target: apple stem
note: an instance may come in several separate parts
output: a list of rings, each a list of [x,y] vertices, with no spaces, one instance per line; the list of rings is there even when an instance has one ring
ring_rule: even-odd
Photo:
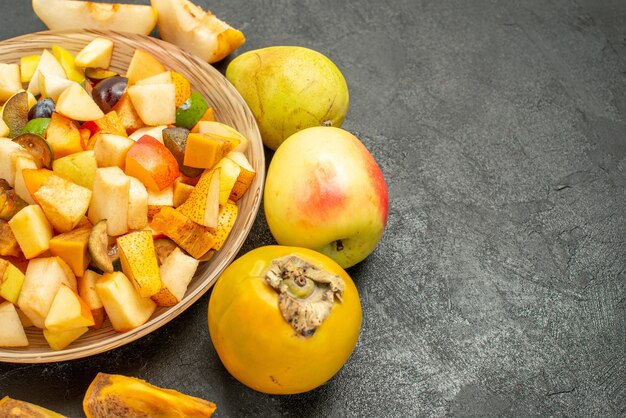
[[[266,281],[279,295],[279,308],[284,319],[301,335],[305,337],[311,336],[323,321],[329,316],[336,298],[340,303],[345,285],[342,279],[337,275],[317,267],[296,255],[290,255],[274,259],[264,275]]]

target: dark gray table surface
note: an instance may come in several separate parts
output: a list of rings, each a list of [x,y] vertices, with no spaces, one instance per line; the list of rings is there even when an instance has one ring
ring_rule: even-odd
[[[300,396],[269,396],[251,391],[232,378],[222,366],[208,336],[206,314],[209,292],[178,318],[139,341],[92,358],[47,365],[0,364],[0,394],[37,403],[73,417],[82,416],[81,399],[89,383],[98,371],[131,375],[216,402],[219,417],[252,416],[626,416],[626,4],[623,0],[435,1],[255,1],[231,0],[208,2],[212,12],[246,33],[247,41],[240,51],[281,44],[308,46],[328,55],[342,70],[350,87],[351,107],[344,127],[356,134],[373,153],[386,177],[390,195],[389,227],[376,250],[367,260],[348,270],[357,283],[365,317],[358,345],[345,367],[325,386]],[[29,0],[13,0],[0,2],[0,39],[46,29],[32,12]],[[261,212],[242,251],[274,242]],[[215,66],[224,72],[228,60]]]

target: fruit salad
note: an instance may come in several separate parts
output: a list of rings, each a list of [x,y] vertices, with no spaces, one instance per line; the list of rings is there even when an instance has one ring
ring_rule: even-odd
[[[124,74],[110,68],[115,46],[111,40],[99,36],[74,55],[58,44],[38,55],[24,56],[20,62],[0,65],[0,210],[0,347],[28,347],[26,327],[38,327],[53,350],[62,350],[91,329],[100,329],[107,320],[115,331],[126,332],[147,322],[159,306],[173,306],[182,301],[200,263],[222,248],[238,216],[237,202],[246,193],[256,174],[245,154],[249,140],[232,127],[215,120],[213,109],[184,76],[167,68],[148,52],[136,49]]]

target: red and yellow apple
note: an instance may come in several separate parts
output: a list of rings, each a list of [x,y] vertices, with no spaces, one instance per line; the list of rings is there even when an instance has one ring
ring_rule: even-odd
[[[332,127],[312,127],[298,132],[287,139],[278,149],[273,157],[268,170],[264,194],[264,210],[270,230],[279,244],[310,248],[330,256],[344,268],[352,266],[366,258],[374,249],[381,238],[386,225],[388,210],[388,193],[383,175],[375,160],[360,140],[347,131]]]
[[[171,185],[178,178],[180,174],[177,161],[169,150],[160,142],[151,136],[145,135],[132,145],[126,154],[125,167],[126,174],[138,178],[149,190],[156,191],[160,191]]]

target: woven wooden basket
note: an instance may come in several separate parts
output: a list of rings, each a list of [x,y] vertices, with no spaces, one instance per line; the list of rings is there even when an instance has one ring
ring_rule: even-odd
[[[40,54],[42,50],[56,44],[75,54],[95,37],[106,37],[115,42],[111,69],[124,74],[136,48],[141,48],[154,56],[167,68],[179,72],[190,81],[194,89],[199,91],[214,109],[217,120],[235,128],[251,141],[246,154],[257,173],[250,189],[238,203],[239,214],[234,227],[225,245],[208,261],[201,264],[182,301],[175,306],[168,308],[158,308],[152,318],[141,327],[125,333],[116,333],[107,320],[101,330],[91,330],[60,352],[51,350],[39,329],[31,327],[26,330],[30,345],[26,348],[14,349],[0,348],[0,361],[20,363],[38,363],[70,360],[93,355],[113,349],[142,337],[173,319],[197,300],[212,286],[221,273],[235,257],[251,229],[260,205],[265,169],[263,146],[256,122],[245,102],[231,84],[212,66],[166,42],[146,36],[109,31],[86,30],[74,31],[49,31],[30,34],[0,42],[0,62],[17,64],[22,56]]]

